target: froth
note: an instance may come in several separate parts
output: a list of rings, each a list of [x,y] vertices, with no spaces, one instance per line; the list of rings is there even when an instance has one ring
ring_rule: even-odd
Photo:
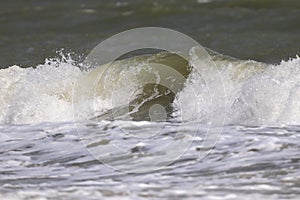
[[[60,59],[47,59],[45,63],[34,68],[22,68],[18,66],[13,66],[6,69],[0,70],[0,82],[1,86],[0,91],[0,123],[33,123],[47,121],[67,121],[72,119],[72,107],[71,102],[73,84],[82,73],[78,67],[74,66],[72,60],[64,57]]]
[[[277,65],[270,65],[253,61],[232,60],[221,56],[213,58],[216,65],[216,72],[210,70],[208,74],[203,75],[193,71],[188,78],[183,90],[178,93],[173,104],[175,108],[174,117],[180,120],[187,121],[197,121],[210,124],[212,119],[220,124],[239,124],[250,125],[273,124],[300,124],[300,58],[298,57],[287,61],[283,61]],[[59,59],[47,59],[44,64],[39,65],[34,68],[22,68],[18,66],[14,66],[0,70],[0,123],[35,123],[47,121],[57,122],[74,120],[73,113],[72,98],[74,86],[78,80],[88,75],[75,65],[73,60],[67,57],[63,57]],[[98,110],[103,110],[107,109],[109,103],[105,102],[101,97],[95,97],[97,101],[89,99],[85,99],[75,106],[82,106],[82,109],[86,108],[88,114],[94,106],[96,101]],[[122,100],[123,96],[129,95],[130,84],[126,82],[123,89],[119,88],[119,94],[114,95],[116,99],[116,103],[118,99]],[[211,102],[211,89],[217,94],[224,90],[225,99],[221,98]],[[222,79],[223,86],[217,85],[221,82],[213,82],[217,79],[206,77],[219,72]],[[191,54],[190,65],[197,65],[196,59]],[[226,112],[225,119],[221,118],[220,112]],[[211,81],[209,89],[207,86],[207,81]]]
[[[219,59],[215,61],[219,72],[222,78],[226,95],[226,103],[216,101],[212,102],[209,98],[209,92],[201,80],[201,75],[192,75],[187,83],[185,88],[177,97],[174,103],[178,110],[178,116],[184,120],[199,120],[204,123],[209,123],[212,117],[217,119],[220,113],[226,111],[226,115],[225,124],[238,124],[251,125],[274,124],[300,124],[300,58],[298,57],[287,61],[283,61],[278,65],[269,65],[253,61],[230,60],[225,60]],[[213,89],[217,90],[222,87],[217,85]],[[219,119],[220,124],[223,122]],[[194,93],[198,90],[198,94]]]

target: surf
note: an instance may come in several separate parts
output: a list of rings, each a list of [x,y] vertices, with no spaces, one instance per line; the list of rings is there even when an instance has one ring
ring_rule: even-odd
[[[118,60],[95,68],[91,70],[84,76],[78,80],[74,90],[73,101],[75,108],[82,101],[87,99],[96,102],[106,102],[111,104],[106,110],[99,108],[95,103],[93,119],[101,120],[102,119],[122,119],[140,121],[146,120],[151,121],[155,114],[158,118],[154,120],[164,121],[172,117],[173,109],[172,104],[177,94],[184,88],[185,82],[191,72],[191,68],[187,60],[176,54],[166,52],[162,52],[157,54],[136,56],[128,59]],[[79,110],[78,114],[82,114],[82,110]],[[164,119],[159,119],[162,115]]]
[[[93,68],[82,69],[69,57],[64,55],[56,59],[46,59],[45,63],[31,68],[22,68],[16,65],[0,70],[0,122],[10,124],[38,123],[47,121],[56,122],[79,120],[123,120],[146,121],[197,121],[201,123],[209,124],[212,119],[220,123],[253,125],[264,124],[300,124],[300,114],[299,110],[300,88],[300,58],[298,57],[282,62],[276,65],[258,62],[251,60],[241,60],[222,55],[212,51],[208,51],[215,65],[215,69],[199,63],[197,52],[191,51],[189,57],[184,58],[172,53],[162,52],[157,54],[143,55],[117,61]],[[226,99],[211,101],[211,89],[217,94],[225,91]],[[217,84],[216,73],[222,78],[223,87]],[[200,66],[204,69],[202,74],[194,70],[195,66]],[[221,112],[225,112],[225,120],[219,117]]]

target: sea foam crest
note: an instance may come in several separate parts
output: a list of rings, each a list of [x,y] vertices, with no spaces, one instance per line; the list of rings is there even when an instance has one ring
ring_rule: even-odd
[[[84,73],[79,68],[75,66],[74,61],[68,56],[61,54],[60,58],[54,59],[46,59],[44,64],[39,65],[34,68],[22,68],[16,65],[0,70],[0,123],[30,123],[46,121],[66,121],[72,119],[72,106],[71,102],[73,86],[78,77]]]
[[[215,61],[223,82],[226,95],[226,104],[216,101],[212,102],[209,98],[209,92],[203,83],[201,75],[192,74],[183,91],[177,97],[174,103],[178,110],[177,117],[186,121],[195,120],[199,120],[204,123],[210,123],[211,117],[218,118],[220,112],[226,111],[225,124],[243,124],[248,125],[271,124],[300,124],[300,59],[297,55],[296,58],[284,61],[277,65],[270,65],[263,63],[253,61],[231,60],[217,60]],[[216,85],[215,91],[223,87],[220,85]],[[220,125],[224,119],[218,119]],[[226,105],[225,109],[222,107]]]
[[[248,125],[269,124],[300,124],[300,59],[298,55],[296,58],[284,61],[277,65],[272,65],[249,60],[247,61],[222,58],[214,58],[217,70],[222,79],[223,87],[215,83],[210,83],[210,88],[206,88],[207,80],[214,81],[214,79],[207,78],[208,74],[205,75],[194,72],[190,75],[183,90],[177,94],[176,98],[173,104],[175,108],[174,116],[179,120],[190,121],[196,120],[202,123],[210,123],[212,119],[220,124],[244,124]],[[69,55],[65,56],[61,54],[60,58],[54,59],[46,59],[44,64],[39,65],[33,68],[22,68],[15,65],[5,69],[0,70],[0,123],[35,123],[47,121],[70,121],[74,120],[73,115],[72,95],[74,86],[79,79],[87,74],[86,70],[81,70],[74,62]],[[103,101],[99,97],[99,101],[81,101],[79,106],[87,107],[87,117],[96,102],[98,111],[107,108],[107,102]],[[225,90],[226,100],[222,99],[212,101],[209,95],[212,88],[216,94],[221,90]],[[123,95],[127,95],[130,84],[126,83],[125,86]],[[197,64],[197,59],[191,58],[190,63],[192,66]],[[226,112],[225,119],[221,118],[220,112]],[[116,98],[120,98],[120,95],[115,95]],[[117,91],[123,91],[121,87]]]

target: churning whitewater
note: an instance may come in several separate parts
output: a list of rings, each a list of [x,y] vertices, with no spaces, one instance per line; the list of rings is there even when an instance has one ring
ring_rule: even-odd
[[[169,114],[173,120],[182,121],[199,121],[203,123],[210,123],[212,118],[220,124],[239,124],[248,125],[271,124],[300,124],[300,57],[284,61],[277,65],[262,63],[251,60],[239,60],[216,54],[212,58],[216,66],[212,72],[205,74],[199,74],[192,68],[198,64],[197,56],[191,51],[187,63],[179,60],[184,70],[178,72],[185,77],[182,87],[175,92],[174,99],[167,105],[172,107]],[[129,59],[116,61],[113,66],[118,66],[119,81],[113,77],[117,71],[106,72],[105,81],[118,81],[118,85],[111,88],[111,84],[99,81],[98,91],[93,94],[92,98],[80,98],[76,97],[78,101],[74,101],[74,88],[78,83],[84,90],[84,82],[89,79],[94,79],[98,77],[92,74],[98,69],[84,70],[77,66],[70,56],[60,55],[60,58],[52,59],[46,59],[45,63],[31,68],[22,68],[16,65],[0,70],[0,124],[15,124],[74,121],[73,108],[80,109],[80,119],[89,119],[99,116],[105,117],[108,110],[127,107],[129,102],[133,102],[138,98],[144,98],[135,105],[138,109],[143,104],[154,99],[155,92],[146,98],[142,95],[145,90],[143,86],[144,72],[155,74],[154,78],[159,85],[160,80],[165,78],[157,69],[152,66],[149,60],[162,57],[167,65],[174,65],[174,60],[178,62],[179,57],[159,55],[148,55],[147,59],[142,56],[134,58],[133,62]],[[211,90],[224,92],[226,98],[212,101]],[[211,73],[219,73],[222,85],[217,84],[215,78],[210,78]],[[168,95],[170,91],[158,92],[159,95]],[[163,100],[155,97],[157,106]],[[134,108],[125,112],[134,112]],[[219,115],[222,111],[226,115]],[[211,66],[200,66],[208,68]],[[206,84],[211,85],[209,89]],[[145,119],[141,117],[138,121]]]

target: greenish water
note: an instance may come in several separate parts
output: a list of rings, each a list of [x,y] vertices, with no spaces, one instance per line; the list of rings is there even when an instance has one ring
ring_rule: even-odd
[[[300,2],[296,0],[212,0],[207,3],[200,3],[205,1],[190,0],[184,1],[177,0],[155,1],[138,0],[120,1],[107,1],[97,0],[83,1],[73,0],[59,1],[45,0],[41,1],[35,0],[26,1],[17,0],[13,1],[0,1],[0,68],[7,67],[16,64],[23,66],[35,66],[40,63],[46,58],[55,56],[57,50],[64,48],[68,52],[74,52],[77,56],[86,54],[96,45],[103,40],[122,31],[137,27],[152,26],[171,28],[182,32],[194,38],[202,45],[221,53],[242,59],[252,59],[266,62],[277,63],[281,60],[289,58],[299,54],[300,34],[299,20],[300,16]]]

